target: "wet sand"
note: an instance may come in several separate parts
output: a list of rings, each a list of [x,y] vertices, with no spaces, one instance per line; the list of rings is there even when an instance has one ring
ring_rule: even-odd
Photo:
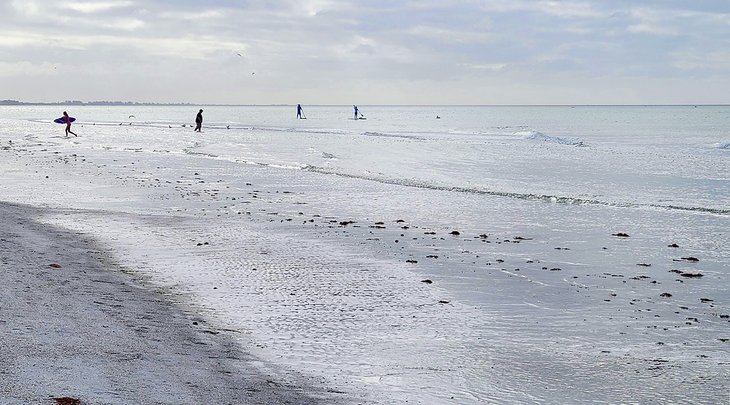
[[[85,404],[173,403],[178,404],[214,403],[219,404],[299,404],[320,403],[314,390],[281,382],[271,368],[266,373],[256,358],[242,351],[228,331],[210,329],[205,320],[177,306],[111,261],[106,253],[91,240],[68,231],[52,228],[34,221],[35,208],[0,203],[0,404],[55,403],[54,398],[78,399]]]
[[[727,238],[722,228],[711,225],[725,219],[677,213],[667,217],[643,210],[617,210],[588,205],[549,204],[410,187],[295,170],[217,159],[206,144],[169,130],[132,132],[128,144],[114,138],[127,133],[114,127],[85,138],[66,140],[24,122],[22,132],[0,134],[1,199],[41,207],[36,221],[90,237],[115,261],[181,307],[208,320],[194,327],[228,336],[247,352],[264,361],[252,365],[281,367],[271,381],[291,387],[327,387],[297,391],[336,402],[400,403],[661,403],[686,401],[713,404],[727,397],[728,382]],[[181,149],[160,149],[177,139],[186,145]],[[458,213],[482,210],[478,218]]]

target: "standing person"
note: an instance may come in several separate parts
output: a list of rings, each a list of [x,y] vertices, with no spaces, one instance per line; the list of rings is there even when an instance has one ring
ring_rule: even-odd
[[[65,136],[68,137],[69,133],[73,134],[74,136],[78,136],[78,135],[71,131],[71,120],[67,112],[65,111],[64,110],[63,115],[64,121],[66,125],[65,132]]]
[[[353,105],[354,109],[354,119],[357,120],[358,118],[358,107],[355,105]]]
[[[194,130],[194,131],[201,132],[202,124],[203,120],[203,116],[202,115],[203,111],[204,110],[200,109],[196,117],[195,123],[196,121],[196,127]]]
[[[297,107],[297,119],[302,119],[302,109],[301,104],[298,104]]]

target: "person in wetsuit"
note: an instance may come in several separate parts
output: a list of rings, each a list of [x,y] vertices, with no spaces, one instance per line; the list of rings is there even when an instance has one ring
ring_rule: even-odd
[[[194,131],[201,132],[202,124],[203,120],[203,116],[202,115],[203,111],[204,110],[200,109],[197,115],[195,120],[196,124]]]
[[[71,120],[67,112],[65,111],[64,110],[63,115],[64,121],[66,125],[65,132],[65,136],[68,137],[69,133],[73,134],[74,136],[78,136],[78,135],[71,131]]]

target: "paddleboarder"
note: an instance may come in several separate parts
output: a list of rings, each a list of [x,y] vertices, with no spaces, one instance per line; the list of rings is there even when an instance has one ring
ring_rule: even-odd
[[[355,105],[353,105],[354,109],[354,119],[357,120],[358,118],[358,112],[359,114],[358,107]]]
[[[78,135],[71,131],[71,120],[67,112],[65,111],[64,110],[63,115],[64,122],[66,125],[65,132],[65,136],[68,137],[69,133],[73,134],[74,136],[78,136]]]
[[[297,119],[302,119],[302,113],[303,111],[300,103],[299,105],[298,103],[297,108]]]
[[[203,120],[203,116],[202,115],[203,111],[204,110],[200,109],[197,115],[195,120],[196,124],[194,131],[201,132],[202,124]]]

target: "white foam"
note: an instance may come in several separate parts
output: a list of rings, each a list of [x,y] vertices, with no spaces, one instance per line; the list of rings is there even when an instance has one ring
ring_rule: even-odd
[[[723,143],[719,143],[715,144],[715,147],[719,149],[730,149],[730,142],[725,142]]]
[[[418,140],[424,140],[425,138],[419,136],[406,134],[395,134],[376,132],[363,132],[362,135],[365,136],[375,137],[394,138],[398,138]]]
[[[562,144],[566,145],[585,146],[585,144],[581,140],[570,138],[564,138],[546,135],[540,132],[534,131],[521,131],[514,134],[522,136],[526,139],[547,142]]]
[[[343,136],[267,130],[193,130],[111,125],[81,128],[79,140],[64,140],[58,125],[0,118],[1,192],[3,200],[60,208],[46,220],[91,235],[117,252],[116,260],[187,304],[194,304],[239,339],[263,361],[301,374],[363,402],[404,403],[646,402],[670,402],[689,397],[703,403],[715,403],[726,393],[724,367],[729,355],[717,338],[726,330],[725,275],[727,236],[725,153],[703,153],[718,140],[716,135],[684,139],[695,127],[681,121],[605,131],[603,122],[583,121],[550,112],[546,119],[531,112],[502,116],[487,125],[527,121],[549,133],[581,135],[595,147],[566,149],[564,139],[513,126],[494,135],[450,136],[416,118],[398,126],[371,119],[352,129],[338,117],[320,124],[347,132]],[[693,267],[672,261],[681,253],[665,246],[670,241],[680,244],[682,253],[700,257],[704,278],[677,283],[675,274],[662,270],[662,263]],[[293,119],[248,119],[260,109],[230,109],[246,112],[246,126],[286,128]],[[639,261],[656,264],[649,280],[633,280]],[[365,130],[380,134],[419,134],[427,142],[362,135]],[[149,108],[150,112],[174,121],[176,109]],[[226,122],[228,116],[211,108],[211,122]],[[485,126],[474,121],[463,132],[476,133]],[[610,237],[614,231],[629,231],[629,240]],[[711,310],[701,304],[701,297],[716,299]],[[456,107],[453,111],[476,119],[476,115]],[[672,299],[659,299],[661,291],[673,293]],[[697,317],[701,323],[685,324],[688,316]],[[512,239],[516,234],[530,237],[531,242]],[[349,226],[337,225],[343,218],[354,222]],[[669,123],[678,131],[663,134]],[[386,228],[369,226],[383,220]],[[190,117],[182,110],[179,122]]]

